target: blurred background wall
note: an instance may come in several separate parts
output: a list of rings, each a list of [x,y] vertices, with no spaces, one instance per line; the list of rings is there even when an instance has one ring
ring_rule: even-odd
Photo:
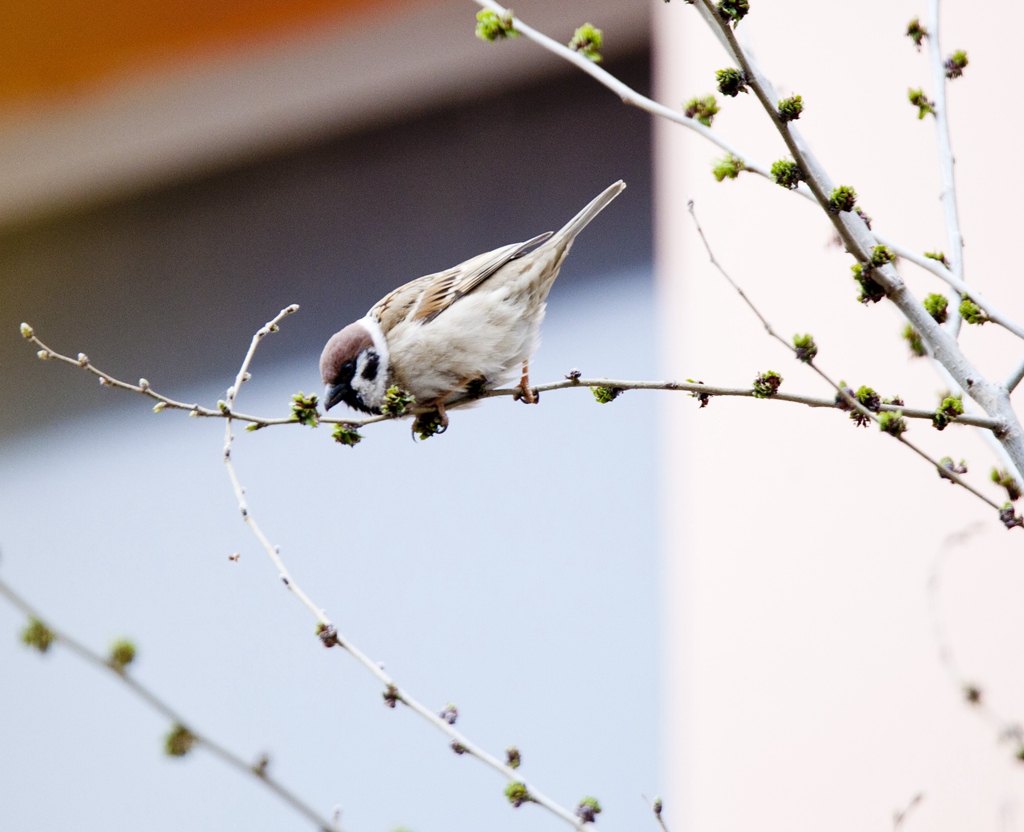
[[[612,180],[626,179],[628,191],[576,246],[550,301],[544,345],[532,367],[535,380],[559,379],[573,367],[611,374],[654,375],[650,119],[525,42],[486,44],[473,37],[475,6],[463,3],[95,4],[18,7],[17,34],[6,28],[0,118],[0,349],[4,395],[0,409],[0,570],[54,621],[102,651],[115,636],[130,635],[140,646],[137,673],[204,730],[248,758],[269,751],[273,773],[325,814],[339,803],[347,830],[556,828],[544,813],[510,808],[500,778],[452,751],[431,727],[382,706],[376,684],[352,661],[321,649],[307,615],[286,593],[239,519],[220,460],[221,429],[106,391],[72,368],[40,364],[16,333],[23,319],[57,350],[86,351],[100,367],[183,398],[215,402],[233,377],[253,331],[288,302],[303,308],[261,351],[240,406],[283,413],[293,392],[319,390],[317,359],[325,339],[396,285],[496,246],[558,227]],[[525,772],[568,806],[593,792],[622,823],[646,815],[639,793],[658,791],[655,414],[640,397],[600,409],[585,390],[527,409],[505,400],[458,414],[444,438],[414,445],[403,423],[374,431],[353,451],[331,442],[328,431],[241,434],[236,458],[252,504],[299,580],[334,615],[343,631],[432,707],[456,702],[464,731],[498,754],[512,742],[522,748]],[[60,651],[41,660],[14,641],[20,617],[5,606],[0,613],[0,821],[2,829],[44,829],[68,822],[84,829],[304,829],[307,822],[201,751],[182,761],[161,756],[165,724],[116,685]],[[643,90],[649,86],[646,10],[562,3],[538,9],[537,21],[568,39],[584,15],[607,12],[609,68]]]

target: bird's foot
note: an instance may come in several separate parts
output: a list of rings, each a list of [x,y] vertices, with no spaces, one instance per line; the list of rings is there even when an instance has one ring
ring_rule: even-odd
[[[518,392],[514,398],[528,404],[537,404],[539,401],[539,393],[535,389],[530,387],[529,378],[529,366],[528,361],[523,361],[523,372],[518,387]]]
[[[444,433],[447,429],[449,424],[449,419],[442,401],[435,403],[435,410],[419,414],[415,419],[412,426],[413,437],[424,440],[436,435]]]

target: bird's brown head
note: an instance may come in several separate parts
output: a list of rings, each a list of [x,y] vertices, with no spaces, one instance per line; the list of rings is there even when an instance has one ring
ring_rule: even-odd
[[[386,356],[382,357],[376,348],[370,332],[362,322],[354,322],[333,335],[324,347],[320,360],[320,371],[325,388],[324,399],[325,411],[343,401],[352,408],[368,413],[379,413],[388,370]]]

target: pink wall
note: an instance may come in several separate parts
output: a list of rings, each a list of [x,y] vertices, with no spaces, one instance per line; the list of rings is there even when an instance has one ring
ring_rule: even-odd
[[[1005,531],[981,501],[940,481],[929,466],[873,428],[856,430],[842,414],[780,403],[716,399],[703,411],[691,397],[663,396],[664,541],[666,818],[675,830],[883,830],[892,827],[892,812],[924,792],[908,829],[1024,829],[1024,770],[1011,743],[997,743],[997,730],[966,704],[940,661],[929,608],[928,583],[944,538],[980,522],[978,534],[946,555],[938,594],[951,644],[965,677],[981,685],[991,706],[1012,719],[1024,718],[1023,530]],[[710,160],[724,154],[686,129],[662,121],[656,128],[656,241],[664,376],[740,386],[767,368],[783,373],[785,390],[830,396],[822,382],[771,339],[707,261],[685,208],[692,197],[717,255],[782,334],[813,332],[823,368],[855,385],[866,384],[922,407],[933,407],[942,384],[925,360],[911,361],[899,334],[903,323],[893,305],[860,306],[850,274],[851,256],[827,244],[832,228],[818,208],[751,174],[718,185],[710,174]],[[906,98],[907,87],[932,88],[926,50],[919,55],[903,33],[910,17],[927,14],[926,3],[825,4],[808,0],[756,2],[738,31],[782,94],[801,93],[806,104],[799,128],[837,183],[853,184],[878,230],[919,250],[945,249],[934,121],[919,121]],[[972,61],[964,77],[952,84],[949,98],[968,280],[1024,319],[1024,286],[1018,274],[1021,115],[1017,107],[1017,62],[1024,7],[1004,3],[997,14],[965,3],[945,3],[943,52],[965,48]],[[731,64],[692,6],[658,1],[653,4],[657,99],[670,106],[714,89],[714,71]],[[753,95],[726,100],[714,128],[764,164],[786,155]],[[993,456],[971,430],[953,427],[941,433],[918,421],[907,435],[935,454],[968,459],[972,481],[1004,500],[987,479]],[[1024,354],[1024,343],[992,326],[965,330],[960,341],[985,372],[1001,380]],[[899,268],[918,297],[946,287],[910,264]]]

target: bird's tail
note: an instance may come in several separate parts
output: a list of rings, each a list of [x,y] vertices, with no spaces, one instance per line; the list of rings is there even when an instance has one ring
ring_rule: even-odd
[[[627,187],[621,179],[606,189],[594,199],[553,236],[548,245],[564,246],[571,243],[574,238],[615,198]]]

